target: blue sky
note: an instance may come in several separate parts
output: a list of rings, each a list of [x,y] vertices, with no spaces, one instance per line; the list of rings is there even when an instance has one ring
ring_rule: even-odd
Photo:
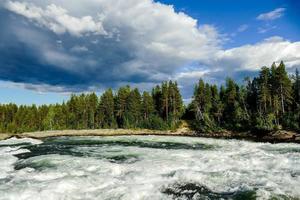
[[[199,20],[200,23],[213,24],[224,34],[230,34],[235,33],[240,26],[247,25],[247,29],[241,33],[237,34],[237,36],[232,38],[232,40],[224,45],[227,48],[237,47],[245,44],[258,42],[268,37],[276,35],[286,38],[293,41],[298,41],[300,37],[300,16],[299,12],[300,6],[300,2],[296,0],[287,1],[285,0],[251,0],[246,1],[226,0],[175,0],[164,0],[163,3],[175,5],[176,10],[185,12],[194,18]],[[285,8],[283,16],[275,20],[268,21],[268,22],[257,20],[256,17],[262,13],[266,13],[274,10],[277,8]],[[277,27],[262,34],[258,34],[258,28],[267,28],[269,23],[271,27],[272,25]]]
[[[95,91],[99,94],[108,87],[116,88],[125,84],[129,84],[142,90],[147,90],[164,80],[172,79],[177,80],[182,90],[183,96],[187,101],[191,97],[193,86],[200,77],[212,83],[221,84],[227,75],[239,80],[244,76],[254,76],[262,65],[269,65],[273,62],[285,61],[288,70],[292,71],[300,66],[300,14],[296,11],[300,9],[300,1],[284,0],[258,0],[246,1],[224,0],[163,0],[159,1],[143,0],[117,1],[101,0],[97,1],[79,0],[71,4],[66,0],[5,0],[0,2],[0,25],[2,29],[0,36],[0,103],[14,102],[18,104],[46,104],[59,102],[68,99],[70,93]]]

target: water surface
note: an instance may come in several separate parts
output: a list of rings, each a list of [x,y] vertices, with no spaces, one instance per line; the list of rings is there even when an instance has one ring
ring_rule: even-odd
[[[300,144],[280,144],[258,143],[244,141],[180,137],[154,136],[120,136],[118,137],[64,137],[50,138],[43,141],[31,139],[11,139],[0,141],[0,199],[39,199],[43,200],[52,199],[120,199],[124,200],[147,199],[155,200],[166,199],[300,199]]]

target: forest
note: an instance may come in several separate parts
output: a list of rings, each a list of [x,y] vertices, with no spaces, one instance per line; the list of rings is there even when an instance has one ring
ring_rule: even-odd
[[[107,89],[99,98],[95,93],[75,95],[72,95],[68,101],[61,104],[36,106],[36,105],[27,106],[23,105],[19,106],[12,104],[0,105],[0,132],[20,133],[25,132],[49,130],[78,129],[120,128],[125,128],[130,129],[139,128],[163,130],[174,129],[178,126],[180,118],[183,114],[184,108],[181,95],[176,82],[168,81],[154,87],[151,93],[145,91],[141,94],[137,88],[132,89],[128,86],[121,87],[114,93],[112,89]]]
[[[160,130],[175,130],[180,124],[182,119],[187,121],[194,130],[203,133],[208,133],[224,130],[262,132],[282,129],[300,131],[300,79],[298,69],[293,75],[287,73],[284,63],[280,62],[278,66],[274,63],[269,67],[262,67],[256,78],[245,77],[243,84],[239,84],[230,78],[226,78],[226,84],[221,86],[205,83],[202,79],[195,85],[193,99],[187,106],[184,105],[177,82],[171,81],[166,81],[154,87],[151,92],[145,91],[141,93],[138,89],[127,86],[121,87],[115,91],[107,89],[99,98],[95,93],[72,95],[69,100],[60,104],[35,106],[17,105],[12,103],[8,104],[0,104],[0,132],[19,133],[24,132],[50,130],[77,129],[120,128],[126,128],[130,129],[141,128]]]

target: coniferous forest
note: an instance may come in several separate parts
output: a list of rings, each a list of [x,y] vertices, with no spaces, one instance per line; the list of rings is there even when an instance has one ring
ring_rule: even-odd
[[[141,128],[162,130],[173,129],[178,126],[180,117],[183,115],[184,109],[182,99],[176,82],[169,81],[155,87],[151,93],[145,91],[141,94],[139,90],[130,88],[130,86],[121,87],[114,93],[112,89],[107,89],[99,98],[95,93],[76,95],[72,95],[68,101],[61,104],[36,106],[37,105],[27,106],[22,105],[20,106],[13,104],[0,105],[0,132],[10,132],[14,133],[35,131],[40,130],[86,129],[113,128]]]
[[[165,82],[153,88],[151,92],[141,92],[137,89],[126,86],[120,88],[115,92],[111,89],[106,90],[99,98],[95,93],[76,95],[72,95],[68,101],[61,104],[36,106],[36,105],[27,106],[23,105],[18,106],[12,103],[0,105],[0,132],[16,133],[34,131],[72,129],[124,128],[141,128],[162,130],[175,129],[180,125],[181,119],[188,121],[192,128],[198,132],[209,133],[223,130],[242,131],[269,131],[281,129],[300,131],[300,77],[298,71],[291,75],[287,73],[284,63],[282,61],[277,67],[274,62],[271,67],[262,67],[258,75],[252,79],[246,77],[243,84],[238,84],[231,78],[226,78],[226,84],[219,87],[205,82],[201,79],[195,86],[193,100],[189,105],[184,106],[182,98],[177,83],[172,81]]]

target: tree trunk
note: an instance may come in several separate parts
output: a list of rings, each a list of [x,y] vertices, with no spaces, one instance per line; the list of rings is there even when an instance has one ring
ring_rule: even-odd
[[[173,101],[173,118],[177,123],[176,110],[176,102],[175,95],[172,97],[174,98]]]
[[[197,109],[196,107],[196,119],[199,120],[199,121],[204,119],[204,117],[200,107],[197,105],[196,104]]]
[[[281,96],[281,101],[282,113],[284,114],[285,113],[284,104],[283,90],[282,85],[280,86]]]
[[[166,119],[168,122],[168,96],[166,99]]]

